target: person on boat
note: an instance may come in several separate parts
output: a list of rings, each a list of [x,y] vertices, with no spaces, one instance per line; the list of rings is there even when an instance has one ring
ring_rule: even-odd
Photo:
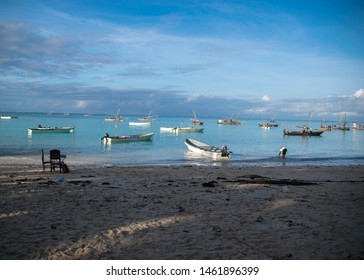
[[[279,156],[283,158],[285,158],[285,156],[287,152],[287,148],[285,147],[281,147],[278,155]]]
[[[39,123],[38,128],[42,128],[42,127]]]
[[[108,133],[105,133],[103,137],[100,139],[102,140],[106,138],[109,138],[110,137]]]

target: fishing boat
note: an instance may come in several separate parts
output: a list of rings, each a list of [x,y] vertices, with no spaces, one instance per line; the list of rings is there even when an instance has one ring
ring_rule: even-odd
[[[364,124],[354,123],[352,125],[352,129],[355,130],[364,130]]]
[[[184,132],[188,133],[193,132],[203,132],[204,128],[196,127],[160,127],[160,131],[163,132],[181,133]]]
[[[225,145],[221,148],[209,145],[194,139],[189,139],[189,138],[185,140],[185,144],[189,150],[200,155],[211,158],[215,160],[229,160],[230,158],[231,152],[229,151]]]
[[[7,115],[5,116],[1,116],[0,118],[3,119],[7,120],[12,119],[19,118],[16,116],[11,115]]]
[[[120,112],[120,108],[115,115],[113,116],[115,117],[109,117],[105,118],[105,121],[113,121],[120,122],[124,120],[126,118],[121,117]]]
[[[203,125],[203,121],[202,121],[198,119],[197,118],[195,111],[193,111],[194,117],[195,118],[191,119],[193,125]]]
[[[238,118],[239,114],[238,113],[236,118],[233,117],[233,114],[230,118],[220,119],[218,120],[217,123],[223,125],[241,125],[242,123],[242,122],[238,120]]]
[[[279,125],[280,124],[276,123],[275,119],[275,115],[272,119],[265,122],[261,124],[259,124],[260,127],[265,128],[278,127]]]
[[[346,115],[345,113],[338,123],[332,126],[332,129],[335,130],[339,130],[348,131],[350,130],[350,126],[347,124],[346,119]]]
[[[311,129],[307,126],[303,126],[303,128],[302,129],[297,131],[298,130],[288,130],[284,129],[283,132],[284,135],[289,136],[319,136],[325,131],[319,130],[313,130]]]
[[[152,115],[151,116],[152,112],[151,110],[148,115],[149,116],[138,118],[138,119],[142,121],[152,122],[154,119],[155,118],[159,116],[157,115]]]
[[[311,123],[312,119],[313,111],[311,111],[308,116],[309,120],[309,123],[301,126],[296,126],[301,129],[299,130],[289,130],[285,129],[283,130],[283,134],[286,136],[321,136],[321,134],[325,131],[321,130],[315,129],[310,128]]]
[[[39,127],[33,128],[28,128],[28,135],[30,135],[34,133],[73,133],[75,128],[75,126],[69,127],[44,127],[40,125],[37,126]]]
[[[150,121],[146,121],[144,122],[129,122],[129,125],[132,126],[151,126],[151,122]]]
[[[131,135],[121,136],[108,136],[110,135],[106,133],[101,139],[105,145],[108,145],[112,143],[123,143],[127,142],[144,141],[148,141],[152,140],[154,133],[148,133]]]

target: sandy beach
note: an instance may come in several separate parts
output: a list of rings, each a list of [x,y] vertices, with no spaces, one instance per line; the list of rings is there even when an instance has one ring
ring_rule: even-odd
[[[70,165],[71,173],[43,172],[41,166],[33,162],[17,163],[6,163],[0,160],[0,259],[18,260],[29,259],[81,259],[85,260],[114,259],[192,259],[285,259],[302,260],[339,259],[364,259],[364,166],[314,166],[236,167],[226,166],[218,167],[196,166],[116,166]]]

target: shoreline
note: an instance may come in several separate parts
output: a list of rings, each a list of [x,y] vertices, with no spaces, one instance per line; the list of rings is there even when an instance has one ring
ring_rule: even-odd
[[[39,163],[4,163],[0,160],[0,235],[0,259],[83,259],[87,260],[136,259],[278,259],[311,260],[330,259],[364,259],[364,223],[362,219],[364,212],[364,165],[336,166],[236,166],[154,165],[117,166],[71,165],[71,173],[43,172]]]

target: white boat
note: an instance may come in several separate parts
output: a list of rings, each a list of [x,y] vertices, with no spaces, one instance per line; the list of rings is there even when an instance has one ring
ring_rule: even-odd
[[[2,119],[6,119],[6,120],[18,118],[17,116],[8,115],[6,116],[1,116],[0,118]]]
[[[352,125],[352,129],[355,130],[364,130],[364,124],[354,123]]]
[[[132,126],[151,126],[151,122],[147,121],[145,122],[129,122],[129,125]]]
[[[152,140],[154,133],[148,133],[131,135],[121,136],[110,136],[106,133],[101,139],[105,145],[108,145],[112,143],[123,143],[127,142],[144,141],[148,141]]]
[[[73,133],[75,128],[75,126],[69,127],[44,127],[40,125],[38,127],[34,128],[28,128],[28,134],[30,135],[33,133]]]
[[[181,133],[184,132],[203,132],[204,128],[194,127],[160,127],[160,131],[163,132]]]
[[[201,155],[211,158],[215,160],[229,160],[230,158],[231,153],[227,148],[225,145],[221,148],[220,148],[206,144],[197,140],[191,139],[186,139],[185,142],[186,145],[189,150],[198,154]]]

